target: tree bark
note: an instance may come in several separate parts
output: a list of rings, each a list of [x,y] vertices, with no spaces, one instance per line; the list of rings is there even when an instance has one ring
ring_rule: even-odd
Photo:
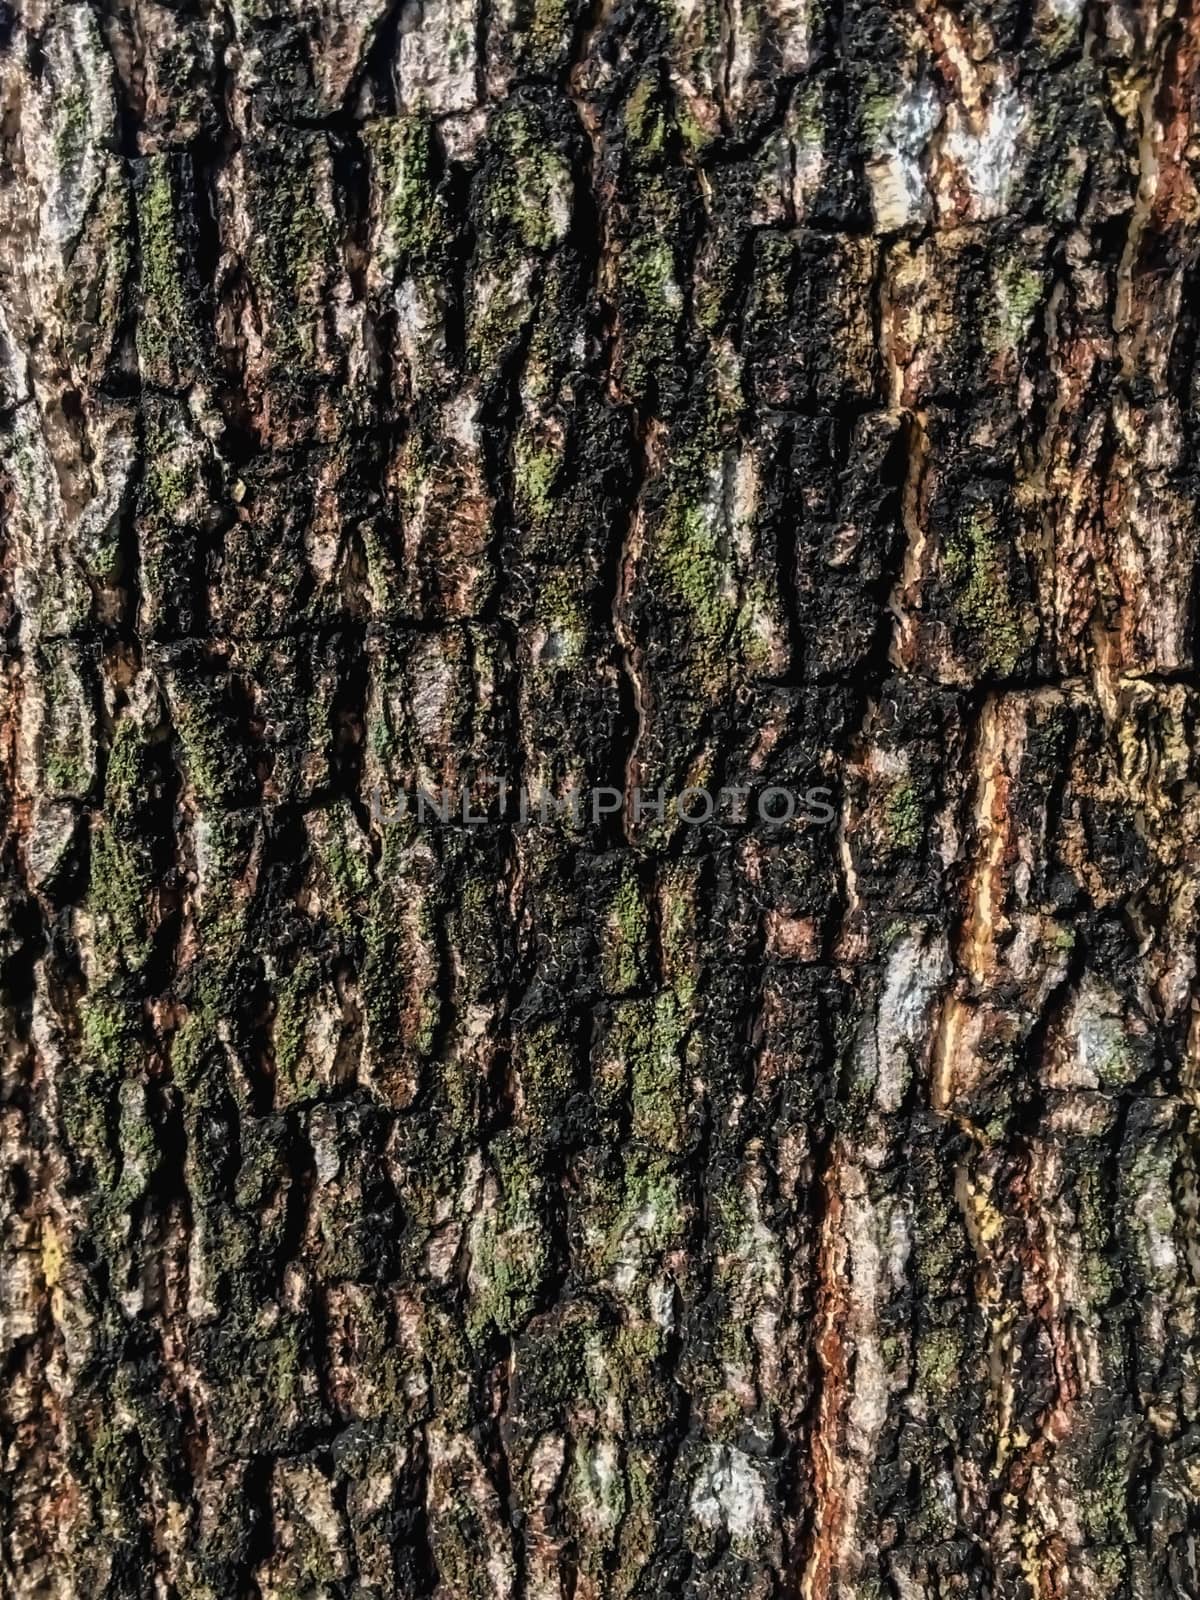
[[[1197,938],[1197,52],[1196,0],[374,0],[9,0],[0,7],[0,444],[3,452],[2,1011],[2,1595],[220,1600],[1055,1597],[1144,1600],[1195,1595],[1200,1453]],[[818,790],[831,807],[776,821],[788,797]]]

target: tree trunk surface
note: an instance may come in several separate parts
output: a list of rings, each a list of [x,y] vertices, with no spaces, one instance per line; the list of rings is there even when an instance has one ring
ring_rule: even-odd
[[[1197,956],[1200,820],[1196,639],[1200,4],[1186,0],[146,0],[6,0],[0,7],[0,189],[2,1237],[0,1241],[0,1595],[163,1600],[767,1600],[1179,1600],[1196,1595],[1200,1432]]]

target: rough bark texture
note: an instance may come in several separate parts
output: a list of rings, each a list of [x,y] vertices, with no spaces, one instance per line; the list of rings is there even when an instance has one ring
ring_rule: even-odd
[[[1200,800],[1193,614],[1197,532],[1197,0],[596,0],[7,0],[0,8],[0,443],[3,449],[3,1037],[2,1594],[188,1600],[1029,1597],[1194,1596],[1199,1458],[1196,947]],[[496,776],[537,793],[614,784],[628,796],[621,816],[476,827],[392,816],[397,796]],[[687,825],[633,809],[634,788],[829,786],[835,823]]]

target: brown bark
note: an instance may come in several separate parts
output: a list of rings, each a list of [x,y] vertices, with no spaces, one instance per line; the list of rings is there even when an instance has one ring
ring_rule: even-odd
[[[5,1596],[588,1599],[595,1596],[1167,1598],[1195,1593],[1200,1381],[1197,1370],[1196,663],[1197,9],[1192,0],[580,2],[576,0],[194,0],[0,5],[0,426],[4,680],[0,958],[3,1003],[0,1468]],[[691,826],[670,804],[685,789],[746,791],[745,813]],[[465,789],[487,823],[399,814],[401,796]],[[830,793],[833,817],[771,821],[759,801],[767,790]],[[617,791],[617,811],[539,819],[569,792]],[[534,817],[496,814],[494,779],[533,796]]]

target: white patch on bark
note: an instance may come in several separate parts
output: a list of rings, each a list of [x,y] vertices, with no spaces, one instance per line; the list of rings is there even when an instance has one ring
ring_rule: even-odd
[[[111,64],[91,9],[83,4],[60,7],[41,41],[46,61],[40,104],[30,105],[22,127],[28,164],[36,169],[44,183],[41,216],[42,237],[64,257],[78,237],[110,158],[100,142],[112,133],[116,117]]]
[[[28,399],[31,393],[28,365],[25,355],[13,337],[5,307],[0,302],[0,407],[7,410]]]
[[[914,1062],[928,1058],[934,1003],[950,971],[950,957],[945,934],[918,928],[905,934],[893,946],[886,967],[875,1026],[876,1080],[876,1104],[884,1114],[897,1111],[907,1090]]]
[[[465,164],[471,161],[487,127],[487,112],[482,106],[472,111],[448,118],[439,124],[439,131],[448,161]]]
[[[969,216],[974,220],[989,220],[1004,214],[1012,184],[1021,167],[1019,140],[1028,119],[1028,110],[1012,87],[998,87],[988,107],[972,114],[959,105],[951,105],[947,112],[945,133],[938,160],[958,165],[970,197]],[[939,203],[943,212],[954,213],[957,203],[953,184],[939,187]]]
[[[1084,978],[1075,1008],[1076,1034],[1076,1059],[1083,1073],[1086,1086],[1093,1087],[1102,1082],[1111,1070],[1114,1056],[1123,1057],[1123,1039],[1120,1032],[1120,1019],[1115,994],[1088,973]]]
[[[397,351],[413,378],[414,395],[420,396],[423,389],[420,377],[431,368],[430,351],[436,342],[435,331],[441,324],[441,308],[434,293],[427,285],[406,277],[397,286],[392,297],[396,315],[396,341]]]
[[[79,820],[77,808],[68,802],[50,800],[42,795],[34,795],[30,832],[26,848],[27,862],[31,885],[38,888],[48,882],[61,867],[74,840]]]
[[[889,1227],[887,1268],[892,1288],[898,1294],[904,1291],[908,1284],[908,1265],[912,1250],[912,1232],[908,1214],[898,1207],[891,1215]]]
[[[1143,1259],[1160,1286],[1165,1288],[1177,1277],[1179,1269],[1178,1254],[1174,1240],[1174,1230],[1176,1210],[1169,1172],[1161,1169],[1151,1172],[1148,1183],[1137,1193],[1134,1214],[1140,1223]]]
[[[644,1241],[654,1236],[657,1230],[658,1215],[651,1203],[645,1202],[630,1220],[619,1241],[616,1253],[613,1278],[614,1286],[624,1295],[632,1288],[639,1274],[645,1252],[643,1247]]]
[[[476,385],[472,384],[464,387],[443,409],[442,415],[446,433],[472,455],[478,455],[481,448],[481,438],[478,423],[480,404]]]
[[[674,1292],[671,1282],[665,1278],[649,1284],[648,1299],[651,1318],[657,1326],[669,1331],[673,1329],[675,1324],[674,1301]]]
[[[726,489],[727,511],[735,549],[740,563],[750,566],[754,559],[754,532],[759,501],[759,474],[757,456],[751,451],[745,451],[734,458]]]
[[[624,1511],[625,1493],[621,1479],[619,1458],[614,1441],[606,1438],[599,1441],[593,1451],[580,1450],[575,1469],[575,1509],[584,1525],[594,1535],[606,1533],[617,1526]]]
[[[706,1528],[724,1528],[737,1543],[752,1543],[765,1527],[768,1517],[766,1491],[761,1472],[744,1452],[730,1446],[715,1445],[709,1447],[707,1458],[698,1476],[692,1492],[690,1507],[693,1516]]]
[[[921,219],[928,209],[927,179],[923,164],[924,153],[939,119],[939,101],[931,85],[920,80],[910,92],[898,100],[880,132],[877,147],[868,165],[877,228],[882,232],[897,230]]]
[[[853,1501],[856,1506],[864,1487],[875,1444],[888,1412],[889,1385],[879,1340],[878,1307],[884,1292],[885,1263],[879,1246],[880,1232],[891,1233],[891,1213],[879,1213],[870,1201],[862,1172],[851,1166],[845,1171],[845,1224],[850,1247],[850,1324],[847,1340],[854,1352],[853,1385],[848,1411],[847,1442],[858,1463],[849,1476],[854,1485]]]
[[[811,56],[808,0],[782,0],[773,7],[773,23],[772,32],[775,44],[780,53],[779,70],[784,77],[803,71],[809,64]]]
[[[402,111],[425,110],[437,115],[468,111],[476,105],[476,21],[474,0],[439,0],[426,6],[419,0],[406,0],[400,15],[396,68],[397,99]]]

